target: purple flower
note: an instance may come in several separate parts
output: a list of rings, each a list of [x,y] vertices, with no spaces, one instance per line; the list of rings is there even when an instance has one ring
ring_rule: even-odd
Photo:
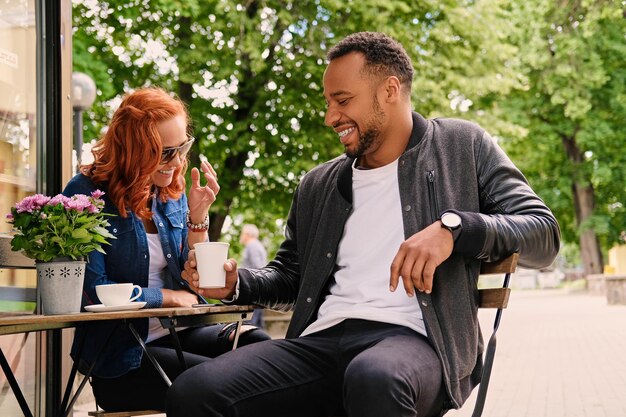
[[[99,213],[100,210],[99,209],[96,205],[92,204],[87,208],[88,212],[93,214],[98,213]]]
[[[18,202],[15,206],[17,213],[27,212],[31,213],[35,210],[41,209],[51,198],[40,194],[36,194],[34,195],[25,197],[22,201]]]
[[[102,197],[105,193],[104,191],[98,189],[94,191],[91,194],[92,197],[98,199]]]
[[[64,205],[66,209],[73,210],[81,212],[85,210],[89,210],[92,205],[90,198],[83,194],[76,194],[69,199]]]
[[[51,198],[40,194],[28,196],[11,208],[11,213],[6,216],[8,222],[14,226],[16,232],[11,243],[13,250],[21,250],[27,257],[46,262],[59,257],[69,257],[73,259],[88,256],[93,250],[100,250],[103,243],[108,244],[107,239],[116,239],[107,229],[110,225],[106,219],[109,215],[102,212],[105,202],[98,198],[105,194],[101,190],[96,190],[89,196],[82,194],[77,194],[70,197],[59,194]],[[84,239],[80,244],[76,244],[77,230],[80,236],[101,237],[97,239]]]
[[[62,194],[58,194],[49,200],[47,204],[49,206],[55,206],[59,204],[61,204],[65,207],[70,198],[65,196]]]

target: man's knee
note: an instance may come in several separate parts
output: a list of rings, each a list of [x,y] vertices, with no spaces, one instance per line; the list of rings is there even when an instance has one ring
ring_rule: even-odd
[[[362,362],[349,364],[344,377],[344,393],[348,390],[352,391],[356,394],[367,396],[374,393],[378,398],[382,391],[395,392],[406,392],[414,397],[413,388],[410,380],[401,373],[382,364],[376,362],[368,363]]]
[[[426,367],[416,370],[406,366],[379,360],[373,360],[370,356],[369,360],[357,360],[349,365],[344,376],[344,407],[349,411],[349,415],[370,416],[383,415],[412,415],[419,411],[420,415],[429,415],[435,410],[441,407],[442,399],[442,378],[440,369],[436,367]]]
[[[182,374],[173,382],[172,386],[168,389],[166,397],[166,412],[168,417],[217,417],[222,414],[216,414],[212,406],[216,405],[217,401],[213,396],[216,391],[211,385],[211,380],[210,373],[198,372],[201,366],[186,371]]]

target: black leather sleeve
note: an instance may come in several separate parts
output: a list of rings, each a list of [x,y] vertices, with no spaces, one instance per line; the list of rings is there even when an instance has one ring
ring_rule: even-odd
[[[537,268],[548,266],[553,260],[558,252],[560,243],[560,230],[556,219],[550,210],[531,188],[524,176],[489,135],[485,133],[476,151],[481,207],[480,213],[462,212],[463,230],[454,249],[469,254],[478,259],[489,261],[500,259],[514,252],[520,252],[519,264],[524,267]],[[476,248],[475,241],[484,241],[482,248]]]

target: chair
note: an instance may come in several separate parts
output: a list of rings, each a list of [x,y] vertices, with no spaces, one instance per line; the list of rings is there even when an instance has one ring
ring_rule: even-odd
[[[107,412],[100,410],[96,411],[87,412],[89,416],[98,417],[129,417],[149,415],[155,415],[153,414],[160,415],[164,413],[162,411],[148,410],[139,411],[117,412]]]
[[[507,258],[494,262],[483,262],[481,266],[480,275],[497,274],[505,274],[502,288],[491,288],[479,289],[479,308],[496,308],[493,331],[484,354],[484,363],[482,377],[479,387],[476,401],[472,415],[472,417],[480,417],[483,411],[489,382],[494,360],[496,347],[496,335],[500,322],[503,309],[507,308],[511,289],[508,288],[511,274],[516,270],[517,262],[519,257],[518,253],[514,253]],[[158,414],[158,411],[114,412],[94,411],[96,412],[88,412],[89,416],[98,417],[128,417],[152,414]]]
[[[480,417],[483,411],[489,382],[494,360],[496,347],[496,335],[500,322],[502,314],[502,310],[507,307],[510,293],[509,283],[511,274],[515,272],[519,255],[518,253],[514,253],[507,258],[491,263],[483,262],[481,266],[481,275],[492,274],[505,274],[502,288],[488,288],[479,290],[480,301],[479,302],[479,308],[495,308],[497,309],[494,321],[493,331],[484,354],[484,362],[482,376],[472,417]]]

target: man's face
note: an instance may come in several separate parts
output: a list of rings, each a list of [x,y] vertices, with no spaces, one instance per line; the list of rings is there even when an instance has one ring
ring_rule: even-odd
[[[333,128],[338,134],[348,156],[357,158],[375,151],[380,147],[382,141],[381,132],[387,118],[377,98],[377,89],[374,77],[362,71],[365,61],[363,55],[359,53],[351,53],[330,62],[324,74],[324,96],[327,102],[327,110],[325,118],[325,124]]]

